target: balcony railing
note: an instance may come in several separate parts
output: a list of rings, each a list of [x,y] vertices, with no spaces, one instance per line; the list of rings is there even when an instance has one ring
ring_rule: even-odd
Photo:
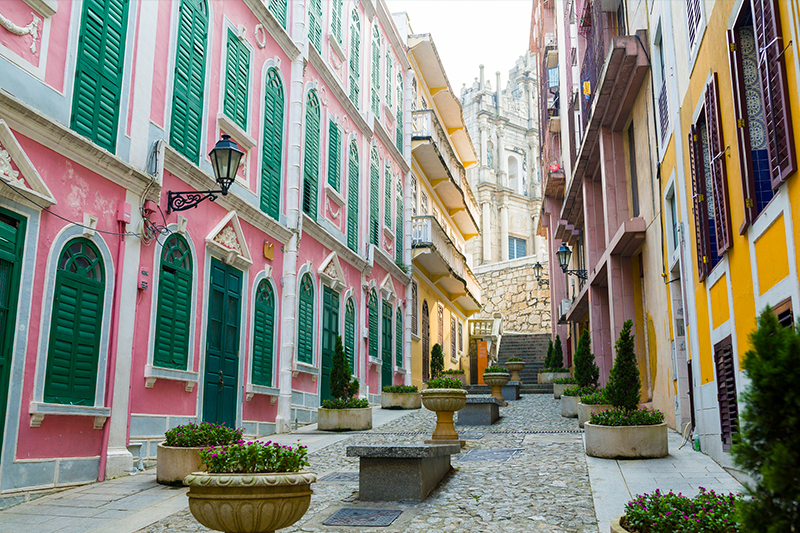
[[[447,235],[435,217],[429,215],[412,217],[412,248],[432,244],[445,261],[460,278],[465,279],[466,262],[464,257],[458,250],[453,242]]]

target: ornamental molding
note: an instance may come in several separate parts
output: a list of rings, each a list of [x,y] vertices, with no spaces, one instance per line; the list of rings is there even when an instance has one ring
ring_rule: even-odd
[[[11,130],[4,120],[0,120],[0,179],[21,195],[31,198],[42,207],[49,207],[57,203],[56,199],[22,148]],[[0,195],[8,195],[8,187],[1,187]]]
[[[318,270],[318,274],[322,282],[336,291],[342,290],[346,285],[343,271],[337,253],[333,250],[325,259],[321,264]]]
[[[31,14],[33,19],[28,25],[21,27],[15,24],[6,17],[0,13],[0,26],[13,34],[18,36],[31,35],[32,41],[30,49],[33,54],[37,54],[38,27],[41,20],[33,11]]]
[[[252,258],[241,228],[238,216],[235,210],[228,212],[216,226],[211,231],[205,239],[208,247],[212,254],[220,257],[227,264],[235,265],[241,268],[246,268],[253,264]]]

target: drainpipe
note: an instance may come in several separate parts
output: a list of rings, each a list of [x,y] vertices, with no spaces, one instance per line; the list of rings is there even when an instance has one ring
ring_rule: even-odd
[[[409,274],[412,280],[406,288],[405,324],[404,335],[404,356],[403,365],[406,372],[404,379],[404,385],[411,385],[412,379],[411,369],[412,359],[411,354],[412,342],[411,338],[413,311],[412,307],[414,304],[412,290],[414,272],[411,245],[412,233],[412,221],[411,217],[413,200],[411,183],[412,177],[412,172],[410,168],[406,178],[406,199],[404,205],[404,218],[403,253],[404,263],[409,266]],[[411,103],[413,97],[412,90],[413,69],[409,69],[406,74],[404,101],[404,121],[403,158],[411,165],[410,159],[411,149],[411,134],[413,126],[412,118]],[[483,65],[480,70],[483,72]]]

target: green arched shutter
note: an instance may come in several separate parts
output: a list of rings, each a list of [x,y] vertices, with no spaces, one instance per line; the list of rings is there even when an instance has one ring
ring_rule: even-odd
[[[170,130],[170,145],[194,163],[199,162],[203,120],[206,50],[208,26],[208,14],[206,1],[181,0],[173,89],[173,97]]]
[[[247,129],[250,51],[241,39],[229,29],[227,45],[227,61],[225,77],[224,113],[243,129]]]
[[[331,121],[329,127],[329,145],[328,168],[328,182],[336,191],[340,191],[341,148],[339,127],[335,122]]]
[[[368,302],[368,327],[369,357],[377,359],[378,355],[378,300],[376,292],[372,290],[369,295]]]
[[[352,297],[348,299],[346,306],[344,326],[344,346],[351,369],[351,372],[355,372],[355,318],[355,305]]]
[[[403,113],[404,101],[403,82],[402,71],[400,70],[397,75],[397,104],[396,127],[396,145],[401,154],[403,153],[403,131],[404,123],[403,125],[404,115]]]
[[[314,316],[314,289],[313,282],[309,274],[305,274],[302,279],[299,294],[299,309],[297,325],[298,329],[298,361],[307,364],[313,364],[313,338]]]
[[[262,161],[260,207],[262,211],[277,220],[280,212],[282,146],[283,136],[284,96],[283,87],[278,72],[274,67],[267,70],[265,86],[265,100],[264,131],[262,147]]]
[[[316,49],[321,55],[322,49],[322,0],[309,0],[309,28],[308,30],[309,40]]]
[[[359,93],[360,63],[360,22],[357,10],[355,7],[352,11],[350,31],[349,55],[349,95],[350,99],[355,106],[359,109]]]
[[[303,211],[316,221],[317,214],[318,177],[319,163],[320,125],[320,105],[315,91],[311,91],[308,96],[306,114],[304,173],[303,200]]]
[[[395,355],[396,365],[399,369],[403,367],[402,349],[403,345],[403,315],[401,307],[397,307],[396,311],[395,326]]]
[[[70,241],[62,250],[57,267],[47,359],[44,398],[44,402],[80,405],[94,405],[95,399],[105,286],[105,269],[97,247],[87,239],[80,238]]]
[[[332,0],[331,23],[331,31],[338,44],[342,45],[342,22],[343,0]]]
[[[386,84],[385,93],[386,105],[390,107],[393,105],[392,101],[393,97],[392,90],[393,75],[393,71],[390,53],[387,48],[386,59]]]
[[[377,23],[373,28],[372,57],[372,77],[371,81],[372,85],[371,90],[372,110],[376,117],[380,117],[379,111],[380,103],[380,69],[381,41]]]
[[[287,0],[269,0],[268,9],[272,13],[282,26],[285,30],[287,27]]]
[[[270,284],[267,280],[263,280],[259,283],[256,293],[254,309],[253,356],[252,369],[252,383],[257,385],[272,386],[273,382],[274,334],[275,309],[274,293]]]
[[[377,246],[379,243],[379,234],[380,226],[379,215],[379,190],[380,186],[379,169],[379,163],[377,149],[373,146],[371,153],[370,170],[370,241],[372,244]]]
[[[389,165],[386,164],[384,174],[384,223],[387,228],[391,229],[392,223],[392,190],[393,192],[391,169]]]
[[[392,363],[393,337],[393,332],[392,323],[393,313],[391,304],[386,300],[382,300],[381,304],[382,314],[382,324],[381,333],[382,341],[381,352],[382,360],[385,361],[387,366],[391,367]]]
[[[347,230],[347,245],[353,252],[358,252],[358,243],[359,187],[360,183],[359,176],[359,162],[357,145],[354,139],[350,144],[348,159],[348,207]]]
[[[189,247],[185,239],[174,232],[166,241],[162,249],[159,279],[154,350],[153,365],[161,367],[187,370],[189,342],[189,330],[192,313],[191,306],[191,294],[193,275],[193,264]]]
[[[128,13],[128,0],[83,0],[73,94],[72,112],[69,126],[78,133],[87,137],[105,149],[115,152],[119,119]]]

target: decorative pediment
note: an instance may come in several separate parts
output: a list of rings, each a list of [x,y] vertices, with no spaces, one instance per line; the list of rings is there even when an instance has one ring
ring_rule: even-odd
[[[4,121],[0,119],[0,179],[23,195],[30,198],[46,208],[58,203],[55,198],[28,157],[17,141],[13,133]],[[9,196],[9,187],[0,187],[0,194]]]
[[[235,264],[243,268],[252,265],[252,259],[245,239],[244,238],[238,216],[235,211],[230,211],[212,230],[206,238],[207,246],[211,249],[212,254],[220,256],[226,264]]]
[[[336,291],[343,289],[346,285],[343,272],[336,252],[331,252],[325,259],[318,270],[318,274],[322,282]]]
[[[396,298],[396,295],[394,291],[394,285],[390,274],[387,274],[383,281],[381,282],[380,289],[381,294],[384,299],[391,302],[394,302]]]

